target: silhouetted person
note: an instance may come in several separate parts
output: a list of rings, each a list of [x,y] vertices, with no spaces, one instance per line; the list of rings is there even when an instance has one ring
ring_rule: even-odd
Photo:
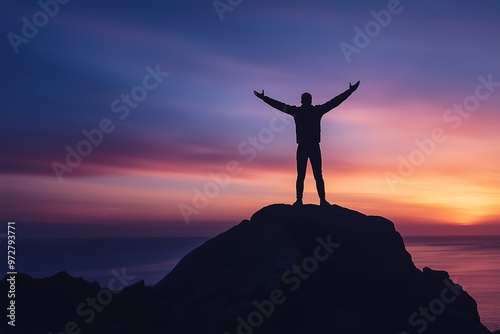
[[[314,176],[316,182],[316,186],[321,205],[329,205],[326,199],[324,181],[322,175],[322,166],[320,146],[320,123],[322,116],[345,101],[358,87],[360,82],[359,81],[354,85],[349,84],[349,89],[325,103],[321,105],[312,105],[312,97],[310,93],[303,93],[301,97],[301,106],[298,107],[285,104],[264,95],[264,89],[261,93],[254,91],[255,95],[271,106],[294,117],[296,127],[297,153],[296,157],[297,161],[296,200],[295,205],[302,205],[302,199],[308,158],[310,160]]]

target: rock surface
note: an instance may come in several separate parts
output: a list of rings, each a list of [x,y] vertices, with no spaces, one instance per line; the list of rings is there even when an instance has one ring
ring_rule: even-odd
[[[315,333],[364,334],[373,333],[484,334],[491,333],[481,324],[474,299],[450,280],[447,273],[426,268],[422,271],[415,267],[400,235],[389,220],[375,216],[369,216],[338,206],[322,207],[311,205],[297,207],[281,204],[275,204],[259,210],[253,216],[205,243],[184,257],[172,271],[153,287],[147,287],[141,282],[126,288],[115,296],[112,302],[89,323],[75,315],[75,307],[89,296],[96,296],[101,289],[97,283],[89,283],[61,273],[47,279],[34,279],[19,274],[17,303],[29,305],[18,309],[17,321],[24,333],[60,333],[68,321],[74,319],[82,333],[246,333]],[[5,278],[0,284],[0,292],[8,290]],[[10,328],[1,323],[0,331],[9,333]],[[3,298],[0,307],[7,307]]]

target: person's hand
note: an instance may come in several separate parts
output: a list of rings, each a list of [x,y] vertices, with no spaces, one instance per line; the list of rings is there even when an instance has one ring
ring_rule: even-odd
[[[254,90],[254,95],[259,98],[262,99],[265,97],[264,92],[264,91],[263,89],[261,93],[260,93]]]
[[[359,81],[353,85],[350,82],[349,85],[349,89],[351,92],[355,92],[353,91],[357,90],[358,87],[360,83],[360,81]]]

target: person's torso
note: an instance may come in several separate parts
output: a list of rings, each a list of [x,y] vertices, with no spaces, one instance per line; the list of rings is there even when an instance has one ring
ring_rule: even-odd
[[[297,115],[294,117],[296,128],[297,143],[302,144],[313,143],[311,144],[320,143],[320,125],[322,114],[316,106],[307,106],[309,107],[300,106]]]

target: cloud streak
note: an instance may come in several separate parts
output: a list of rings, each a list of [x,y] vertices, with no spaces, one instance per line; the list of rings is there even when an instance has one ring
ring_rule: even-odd
[[[346,102],[324,117],[322,125],[322,148],[327,190],[336,203],[375,214],[387,215],[412,225],[416,216],[435,224],[493,221],[497,217],[500,156],[498,146],[500,94],[494,93],[455,130],[442,120],[444,112],[474,92],[478,76],[491,74],[500,82],[500,73],[495,72],[500,54],[500,46],[496,43],[498,3],[484,1],[478,6],[465,1],[435,3],[428,1],[411,2],[351,64],[346,63],[338,44],[353,39],[355,26],[362,26],[370,17],[370,11],[385,8],[385,1],[356,4],[321,1],[313,4],[296,1],[272,4],[260,0],[240,6],[222,24],[211,6],[177,3],[141,2],[71,3],[18,55],[3,52],[0,137],[0,181],[2,185],[2,218],[65,222],[126,221],[173,222],[180,220],[177,204],[191,199],[193,190],[210,180],[209,173],[221,171],[229,160],[240,162],[241,173],[233,176],[230,184],[195,220],[194,225],[242,219],[261,206],[274,202],[293,202],[295,170],[295,135],[292,120],[251,160],[237,148],[268,126],[275,113],[253,96],[252,90],[265,89],[267,95],[291,104],[299,104],[301,92],[311,91],[314,103],[323,103],[346,89],[349,83],[361,80],[360,89]],[[416,147],[415,140],[425,140],[436,126],[444,128],[447,140],[392,194],[384,181],[383,172],[397,170],[400,155],[406,158]],[[83,138],[82,130],[95,128],[104,117],[116,121],[116,127],[60,185],[50,165],[55,161],[64,163],[67,145],[74,147]],[[111,102],[142,82],[146,66],[156,64],[171,75],[121,122],[111,110]],[[4,32],[20,30],[20,17],[34,9],[26,4],[15,3],[5,16]],[[305,202],[317,202],[309,169]]]

